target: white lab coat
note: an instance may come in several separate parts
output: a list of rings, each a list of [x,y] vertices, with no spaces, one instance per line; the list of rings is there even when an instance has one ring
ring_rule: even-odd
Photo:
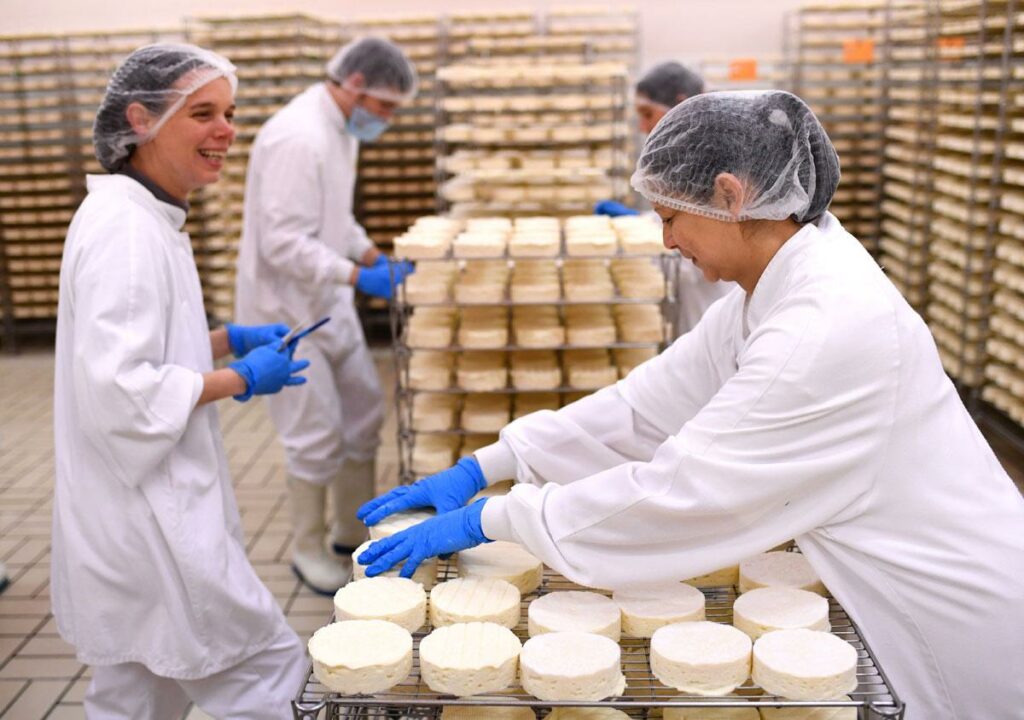
[[[711,282],[707,281],[700,269],[690,261],[680,257],[676,280],[675,337],[679,337],[693,329],[707,310],[713,303],[732,292],[737,286],[734,282],[723,281]]]
[[[288,629],[279,607],[246,558],[241,528],[214,405],[196,406],[203,387],[202,373],[212,369],[212,354],[200,285],[181,208],[161,202],[131,177],[114,175],[88,177],[89,193],[73,219],[64,247],[57,326],[54,411],[56,468],[52,546],[52,602],[58,630],[85,664],[105,665],[138,662],[165,678],[190,679],[206,677],[252,657]]]
[[[906,720],[1024,718],[1024,502],[980,434],[943,370],[929,331],[856,240],[829,214],[816,226],[805,226],[774,256],[749,299],[740,288],[711,308],[698,327],[614,386],[556,412],[544,411],[515,421],[502,431],[500,442],[477,454],[490,481],[504,462],[520,481],[506,497],[489,499],[482,515],[487,537],[523,543],[547,564],[582,585],[615,588],[675,581],[739,562],[793,537],[832,592],[860,626],[908,708]]]
[[[295,357],[312,360],[307,383],[284,396],[267,397],[270,414],[285,447],[289,474],[322,485],[338,472],[345,459],[368,460],[376,453],[383,416],[383,395],[354,305],[354,288],[348,283],[355,263],[374,245],[353,216],[352,206],[359,144],[345,129],[345,117],[321,82],[295,97],[261,128],[253,145],[247,172],[243,232],[239,250],[236,286],[236,321],[248,324],[283,322],[292,325],[330,315],[331,321],[301,342]]]

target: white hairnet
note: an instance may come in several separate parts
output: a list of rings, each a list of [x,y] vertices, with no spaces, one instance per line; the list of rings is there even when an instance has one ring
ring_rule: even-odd
[[[152,139],[164,124],[185,102],[190,95],[213,80],[223,77],[229,81],[233,92],[238,88],[235,67],[225,58],[213,52],[193,45],[164,43],[145,46],[133,51],[114,72],[109,81],[94,122],[93,131],[94,151],[101,165],[107,170],[113,172],[121,168],[136,147]],[[136,133],[127,117],[126,110],[131,103],[139,103],[158,119],[144,136]]]
[[[662,118],[644,144],[630,183],[645,199],[658,205],[725,221],[757,219],[813,221],[826,211],[838,184],[840,173],[838,156],[823,127],[805,103],[790,92],[771,90],[767,91],[722,92],[697,95],[677,105]],[[742,205],[735,215],[715,201],[715,179],[722,173],[732,173],[744,186]]]
[[[348,89],[355,89],[345,84],[353,73],[361,73],[365,82],[360,91],[383,100],[399,103],[408,101],[416,95],[418,82],[417,74],[412,63],[398,46],[384,38],[367,37],[354,40],[341,48],[325,66],[327,77]]]

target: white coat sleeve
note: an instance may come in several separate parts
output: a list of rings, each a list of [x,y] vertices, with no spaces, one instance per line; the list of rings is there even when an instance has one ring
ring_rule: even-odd
[[[782,542],[856,512],[868,498],[892,423],[896,392],[897,344],[891,318],[864,310],[852,328],[823,315],[812,299],[784,310],[756,330],[742,350],[738,369],[691,420],[659,447],[650,461],[625,462],[568,485],[517,485],[508,496],[488,499],[483,512],[483,530],[488,537],[522,543],[546,564],[579,584],[603,588],[632,587],[678,581],[737,563]],[[703,349],[689,342],[673,366],[661,369],[682,378]],[[622,396],[639,403],[626,382]],[[661,403],[675,402],[673,396],[662,396]]]
[[[83,250],[74,263],[71,283],[74,312],[73,336],[75,405],[90,416],[79,418],[84,432],[106,461],[112,474],[131,488],[152,474],[181,438],[203,389],[203,375],[197,370],[164,362],[168,327],[176,319],[173,309],[180,300],[172,296],[165,251],[158,246],[167,238],[150,218],[128,214],[112,226],[95,229],[93,238],[84,237]]]
[[[720,368],[734,360],[721,354],[727,343],[708,339],[718,326],[710,321],[676,342],[658,356],[638,366],[623,380],[556,411],[541,411],[518,419],[502,430],[499,442],[478,452],[477,456],[488,483],[507,478],[493,476],[513,465],[517,482],[541,485],[550,482],[565,484],[631,461],[651,461],[656,450],[705,404],[722,381]],[[671,371],[676,367],[687,367],[683,374]],[[718,354],[705,352],[704,348],[715,348]],[[509,454],[515,459],[511,464],[507,459]]]
[[[333,282],[348,284],[354,267],[353,260],[338,253],[320,240],[324,186],[321,175],[323,159],[309,145],[298,140],[289,140],[261,146],[258,160],[254,158],[261,170],[257,203],[261,227],[259,251],[269,265],[301,282],[315,286]]]

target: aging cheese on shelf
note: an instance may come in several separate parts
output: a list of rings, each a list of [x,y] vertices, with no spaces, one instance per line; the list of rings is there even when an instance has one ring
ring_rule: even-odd
[[[507,581],[495,578],[458,578],[437,585],[430,594],[430,621],[433,626],[438,627],[469,622],[492,622],[510,629],[515,628],[519,624],[521,594],[517,588]]]
[[[751,661],[751,640],[747,635],[731,626],[707,621],[677,623],[660,628],[653,635],[651,641],[651,670],[655,677],[664,684],[686,693],[715,696],[728,694],[744,683],[750,675]]]
[[[522,645],[517,637],[508,629],[494,623],[474,622],[456,624],[435,629],[420,641],[419,654],[421,675],[429,688],[436,692],[464,697],[502,690],[514,682]]]
[[[650,638],[658,628],[678,622],[705,620],[705,596],[700,590],[681,583],[675,585],[652,589],[641,592],[617,591],[611,597],[621,610],[622,618],[622,632],[627,636]]]
[[[733,625],[746,633],[754,640],[771,631],[802,628],[828,632],[831,628],[829,617],[829,603],[824,597],[808,591],[786,587],[766,587],[750,590],[736,599],[733,609]]]
[[[426,611],[427,597],[422,585],[414,580],[398,577],[373,577],[352,581],[338,590],[334,597],[335,614],[338,620],[383,620],[392,622],[411,632],[418,630],[426,622]]]
[[[412,668],[412,635],[406,630],[393,623],[380,620],[351,620],[331,624],[316,631],[308,643],[315,677],[329,689],[342,694],[368,694],[386,691],[406,678]]]
[[[429,591],[436,583],[438,561],[436,557],[426,560],[418,566],[411,579],[421,584],[425,590]],[[366,577],[366,565],[359,564],[358,557],[375,541],[369,540],[358,547],[352,554],[353,570],[353,581],[359,580]],[[401,568],[400,564],[378,577],[399,577]]]
[[[851,644],[830,633],[804,629],[770,631],[755,642],[753,653],[753,680],[768,693],[795,700],[831,699],[845,695],[857,688],[856,669],[858,652]]]
[[[475,577],[503,579],[517,587],[522,594],[527,594],[535,590],[540,586],[543,576],[543,564],[519,544],[503,541],[494,541],[458,553],[458,572],[461,577]]]
[[[779,586],[793,587],[824,595],[827,591],[817,574],[801,553],[778,551],[765,553],[743,561],[740,565],[738,591],[742,593],[758,587]]]
[[[528,607],[528,632],[531,637],[546,633],[572,631],[598,634],[618,642],[621,634],[621,612],[618,605],[606,596],[594,592],[569,590],[549,593],[532,601]]]
[[[620,695],[626,690],[625,678],[621,670],[621,650],[616,642],[604,636],[578,632],[555,632],[531,637],[525,644],[521,656],[521,680],[524,690],[541,700],[598,700]]]

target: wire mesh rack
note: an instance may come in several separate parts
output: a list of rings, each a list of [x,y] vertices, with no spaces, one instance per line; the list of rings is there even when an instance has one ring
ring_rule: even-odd
[[[819,701],[795,701],[768,694],[749,680],[736,690],[736,696],[713,698],[682,694],[661,684],[650,670],[650,639],[624,637],[620,640],[622,669],[628,686],[623,695],[596,702],[561,701],[557,702],[538,700],[516,685],[503,692],[464,698],[442,695],[430,690],[421,678],[418,653],[419,643],[432,628],[428,624],[414,635],[413,666],[408,678],[387,692],[364,696],[345,696],[331,691],[320,683],[309,668],[306,681],[293,702],[294,720],[334,720],[364,718],[440,719],[444,706],[478,707],[480,720],[487,720],[489,707],[529,707],[536,712],[559,706],[614,708],[633,718],[658,718],[664,708],[726,707],[731,708],[787,707],[800,708],[856,708],[859,720],[902,719],[904,707],[857,627],[834,598],[829,597],[831,633],[853,645],[857,652],[857,687],[847,698]],[[513,630],[524,643],[528,638],[526,620],[528,603],[540,596],[554,591],[588,590],[545,568],[541,587],[523,597],[519,625]],[[738,594],[733,586],[700,588],[705,595],[707,620],[732,624],[732,606]],[[438,569],[438,583],[459,577],[455,563],[442,561]]]

